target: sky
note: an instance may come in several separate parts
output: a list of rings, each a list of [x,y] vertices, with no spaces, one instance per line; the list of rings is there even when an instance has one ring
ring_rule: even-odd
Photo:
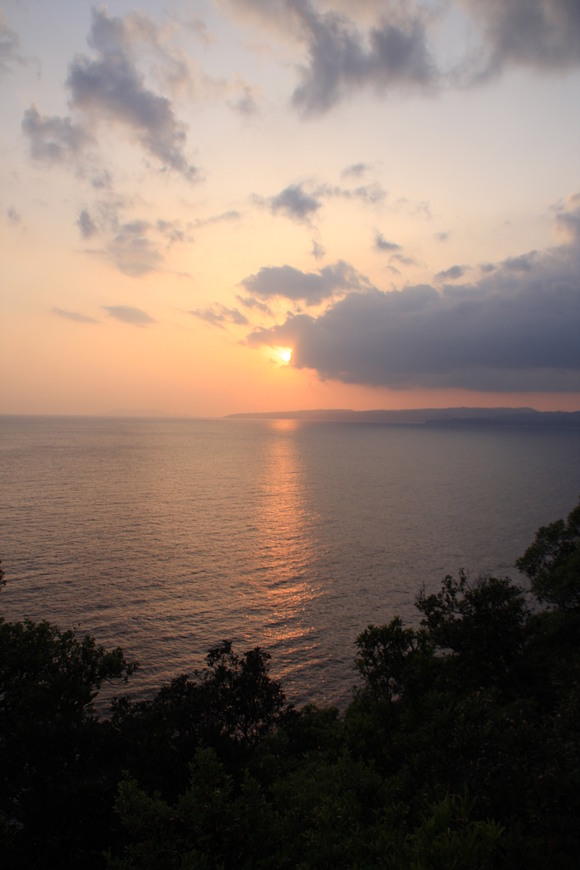
[[[201,417],[243,412],[328,408],[377,409],[460,406],[526,406],[546,410],[580,410],[580,5],[577,0],[115,0],[106,5],[76,0],[0,0],[0,414],[152,414]]]

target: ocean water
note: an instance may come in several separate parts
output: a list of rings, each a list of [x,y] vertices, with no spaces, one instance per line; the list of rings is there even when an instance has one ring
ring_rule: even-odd
[[[146,696],[173,677],[201,666],[209,647],[228,637],[239,652],[260,644],[272,654],[272,674],[281,679],[287,697],[296,703],[347,704],[355,681],[355,637],[370,623],[380,624],[398,614],[411,624],[419,619],[413,600],[422,586],[434,592],[445,575],[465,568],[473,578],[484,572],[520,578],[514,566],[540,526],[568,514],[580,497],[580,431],[560,428],[528,427],[426,427],[264,420],[164,420],[0,417],[0,554],[8,583],[0,595],[0,613],[9,619],[42,618],[94,635],[101,644],[122,646],[142,666],[129,685],[133,695]]]

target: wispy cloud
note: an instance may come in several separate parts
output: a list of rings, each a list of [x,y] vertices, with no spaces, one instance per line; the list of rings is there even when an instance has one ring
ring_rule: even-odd
[[[76,323],[89,324],[95,324],[100,322],[96,319],[78,312],[55,307],[51,309],[53,314],[59,317]]]
[[[225,329],[226,324],[231,324],[245,326],[249,322],[245,315],[236,308],[229,308],[221,304],[217,304],[208,308],[192,310],[189,313],[200,319],[205,321],[218,328]]]
[[[157,322],[144,311],[138,308],[129,306],[103,306],[103,308],[108,314],[112,318],[124,323],[139,326],[146,326]]]

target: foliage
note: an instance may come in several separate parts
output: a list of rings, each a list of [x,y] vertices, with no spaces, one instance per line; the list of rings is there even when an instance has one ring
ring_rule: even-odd
[[[56,855],[61,866],[67,866],[68,859],[78,848],[89,849],[92,833],[103,836],[111,821],[109,803],[103,795],[106,766],[99,754],[105,729],[94,715],[93,703],[103,683],[117,680],[126,681],[137,665],[126,660],[120,648],[108,652],[88,636],[79,639],[73,631],[62,631],[46,621],[36,623],[30,620],[13,623],[0,619],[0,818],[3,822],[2,839],[8,866],[52,866]]]
[[[539,529],[536,533],[534,542],[516,563],[517,567],[532,580],[532,591],[540,601],[547,602],[563,609],[571,609],[580,607],[580,503],[568,516],[566,523],[561,519]]]

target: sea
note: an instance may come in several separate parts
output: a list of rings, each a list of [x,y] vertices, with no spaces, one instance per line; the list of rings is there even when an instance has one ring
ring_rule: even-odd
[[[437,591],[444,577],[464,569],[473,583],[482,575],[508,576],[525,584],[514,564],[533,540],[537,528],[569,514],[580,497],[580,428],[518,425],[398,425],[250,419],[142,419],[0,416],[0,555],[7,585],[0,593],[0,614],[6,619],[44,619],[91,636],[107,647],[120,645],[141,666],[122,692],[148,698],[174,677],[202,668],[209,648],[229,638],[238,654],[259,645],[270,653],[271,676],[280,680],[288,700],[299,706],[309,703],[345,708],[357,683],[355,638],[369,625],[386,623],[398,614],[409,625],[419,624],[415,600],[420,590]]]

